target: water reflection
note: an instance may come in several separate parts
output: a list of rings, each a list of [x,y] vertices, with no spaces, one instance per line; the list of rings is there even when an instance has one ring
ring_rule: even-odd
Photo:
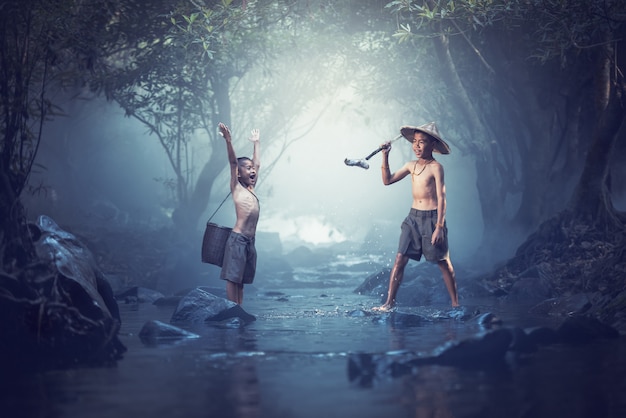
[[[207,329],[204,325],[195,330],[201,332],[200,328],[205,328],[202,336],[206,339],[208,354],[199,362],[209,367],[204,373],[212,382],[208,387],[207,404],[212,406],[206,415],[210,417],[214,416],[240,418],[255,418],[261,416],[261,395],[257,365],[257,360],[265,354],[259,351],[256,336],[245,328],[236,328],[232,329],[211,327]],[[211,378],[214,373],[218,374]]]
[[[450,418],[455,416],[450,407],[450,401],[448,397],[448,391],[454,390],[454,382],[458,380],[458,373],[455,369],[435,366],[422,368],[417,375],[404,378],[404,393],[401,402],[405,404],[413,411],[416,418],[428,417],[431,418]]]
[[[259,381],[257,373],[256,361],[252,358],[243,358],[234,364],[230,373],[232,378],[231,383],[231,387],[227,395],[234,407],[235,416],[238,418],[255,418],[260,416],[261,395],[260,394]]]
[[[433,323],[427,323],[420,327],[395,326],[392,324],[385,324],[385,329],[388,334],[389,348],[390,351],[407,350],[415,351],[419,350],[423,352],[435,348],[435,345],[429,345],[431,341],[437,345],[441,345],[447,342],[456,341],[466,337],[470,334],[472,328],[466,324],[460,323],[454,320],[449,320],[445,321],[441,321],[437,323],[437,335],[436,339],[430,339],[427,341],[416,340],[416,334],[420,334],[425,330],[433,327]]]
[[[226,393],[226,397],[233,409],[235,418],[255,418],[260,416],[261,395],[259,385],[259,379],[257,371],[256,356],[259,355],[256,336],[245,329],[234,330],[237,334],[232,348],[235,352],[235,356],[234,360],[226,372],[228,375],[227,384],[229,388]]]

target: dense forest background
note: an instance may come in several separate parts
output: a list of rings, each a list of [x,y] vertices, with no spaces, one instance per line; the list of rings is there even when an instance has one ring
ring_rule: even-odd
[[[227,194],[225,149],[215,127],[222,121],[234,128],[237,149],[248,154],[247,132],[256,127],[262,131],[263,165],[259,188],[265,219],[259,226],[267,246],[285,244],[285,230],[323,232],[323,236],[290,245],[346,242],[348,236],[370,251],[394,251],[400,217],[408,210],[408,189],[381,192],[375,160],[370,171],[342,166],[343,157],[361,157],[397,135],[400,126],[435,121],[454,151],[444,163],[449,191],[449,219],[457,233],[457,247],[465,267],[490,275],[493,287],[510,288],[512,274],[550,260],[573,266],[567,254],[588,266],[571,274],[593,277],[561,284],[560,289],[623,291],[626,192],[625,87],[626,3],[622,0],[591,1],[523,0],[271,1],[9,0],[0,5],[0,108],[1,112],[0,175],[3,268],[8,274],[26,266],[35,256],[27,223],[44,213],[89,242],[110,274],[126,269],[125,284],[144,283],[146,276],[175,281],[184,275],[192,285],[201,267],[198,256],[203,225]],[[397,142],[391,157],[396,165],[411,157],[410,150]],[[162,259],[178,259],[166,274],[151,271],[165,269]],[[124,242],[126,260],[110,258]],[[228,224],[228,206],[214,219]],[[104,245],[105,235],[119,244]]]

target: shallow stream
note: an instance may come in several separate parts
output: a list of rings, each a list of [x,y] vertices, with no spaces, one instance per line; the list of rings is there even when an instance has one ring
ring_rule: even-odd
[[[549,346],[500,370],[469,370],[440,366],[423,366],[411,375],[395,378],[383,372],[372,381],[350,380],[348,374],[348,355],[358,352],[393,355],[404,352],[426,353],[448,341],[464,339],[480,331],[476,321],[440,320],[413,327],[395,327],[375,316],[354,314],[377,305],[377,300],[352,293],[363,278],[328,280],[311,274],[310,286],[304,281],[290,285],[269,283],[267,288],[247,287],[243,307],[258,319],[243,328],[223,326],[195,325],[186,329],[200,334],[200,338],[156,345],[144,345],[137,335],[145,322],[154,319],[169,322],[174,307],[158,307],[150,304],[120,305],[123,321],[121,340],[129,349],[115,367],[53,371],[10,379],[0,379],[0,417],[159,418],[232,417],[520,417],[626,417],[626,342],[624,338],[579,346]],[[558,322],[529,316],[525,310],[498,304],[493,301],[469,301],[461,299],[462,304],[482,313],[491,311],[503,319],[505,325],[530,326],[541,325],[556,326]]]

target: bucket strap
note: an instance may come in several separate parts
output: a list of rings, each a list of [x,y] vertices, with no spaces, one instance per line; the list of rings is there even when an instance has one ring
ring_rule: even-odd
[[[211,220],[222,206],[228,198],[230,196],[231,192],[229,192],[217,208],[210,217],[207,222],[207,223],[211,221]]]

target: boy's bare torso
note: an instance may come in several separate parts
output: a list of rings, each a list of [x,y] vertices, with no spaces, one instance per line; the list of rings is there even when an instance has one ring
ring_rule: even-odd
[[[408,163],[411,173],[410,175],[412,179],[412,191],[413,201],[412,208],[419,210],[433,210],[438,208],[437,192],[436,187],[436,182],[434,173],[436,169],[440,169],[441,167],[439,163],[433,160],[433,161],[424,165],[415,162],[415,161]]]
[[[260,207],[259,202],[253,190],[247,189],[238,183],[233,192],[233,200],[235,204],[236,214],[237,219],[232,231],[248,236],[251,238],[255,236],[256,228],[259,217]]]

